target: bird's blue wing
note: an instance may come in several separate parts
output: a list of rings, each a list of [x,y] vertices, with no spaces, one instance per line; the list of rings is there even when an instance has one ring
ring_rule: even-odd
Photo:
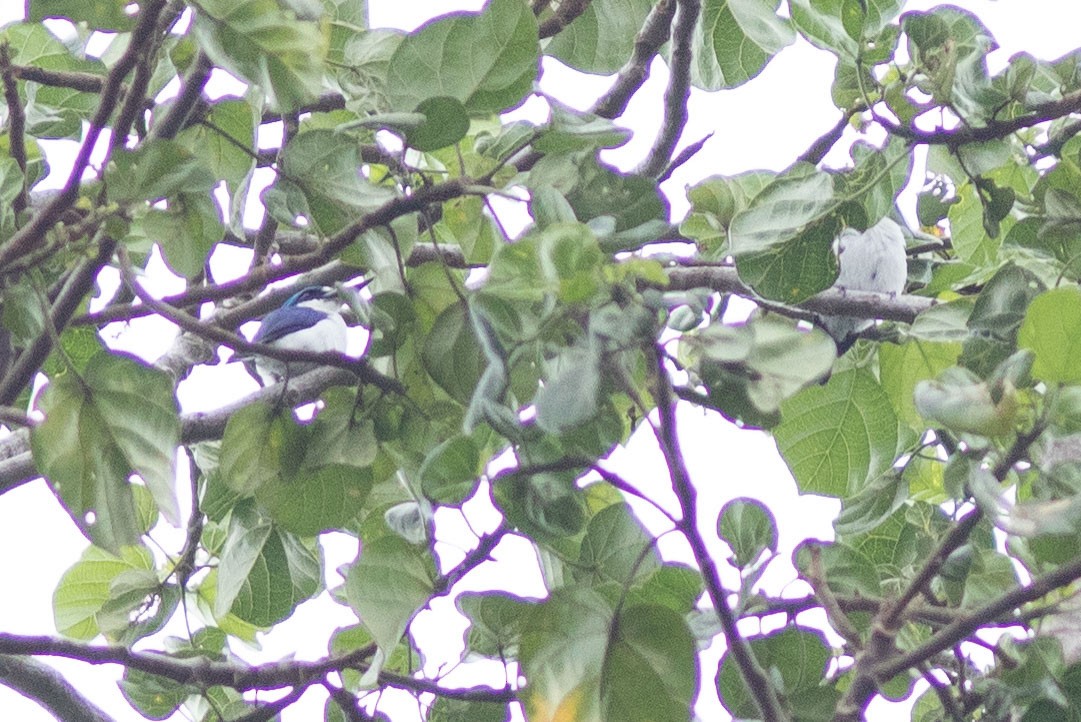
[[[265,317],[253,340],[258,343],[272,343],[288,335],[311,327],[328,317],[324,313],[314,309],[303,307],[279,308]]]

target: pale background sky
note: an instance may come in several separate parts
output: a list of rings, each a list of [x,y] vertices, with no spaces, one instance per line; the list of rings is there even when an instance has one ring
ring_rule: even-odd
[[[714,131],[714,138],[664,185],[677,220],[687,210],[683,187],[714,173],[730,174],[754,168],[783,169],[839,117],[829,98],[833,58],[800,41],[774,59],[760,77],[741,88],[714,94],[693,91],[684,142],[693,142]],[[804,537],[831,538],[832,499],[796,496],[795,487],[769,436],[737,429],[716,415],[683,408],[679,416],[688,464],[702,493],[702,518],[715,519],[723,503],[735,496],[759,497],[776,513],[784,557]],[[0,550],[0,576],[6,591],[0,595],[0,631],[22,634],[54,634],[51,595],[61,574],[78,559],[86,544],[40,479],[0,496]],[[953,3],[976,13],[992,31],[1000,47],[990,58],[995,71],[1014,53],[1024,49],[1043,59],[1054,59],[1081,44],[1077,31],[1081,9],[1074,0],[957,0]],[[307,659],[324,656],[328,631],[357,621],[342,607],[317,600],[304,604],[293,617],[263,638],[262,652],[236,649],[245,658],[255,663],[290,656]],[[607,161],[625,168],[633,167],[651,145],[666,74],[658,62],[651,79],[630,105],[622,122],[636,132],[630,144],[604,154]],[[254,391],[254,383],[235,369],[217,367],[199,371],[180,389],[185,411],[218,406]],[[115,684],[120,670],[61,660],[56,663],[89,698],[120,721],[141,720],[123,700]],[[481,589],[496,580],[520,594],[541,594],[540,574],[521,561],[531,558],[523,542],[510,540],[497,549],[497,563],[486,573],[469,576],[469,589]],[[647,492],[668,475],[655,443],[647,433],[638,433],[605,464]],[[456,9],[480,9],[483,1],[370,0],[372,25],[410,29],[435,14]],[[547,59],[541,87],[574,107],[586,108],[611,80],[578,74]],[[444,598],[417,617],[414,628],[422,639],[438,630],[447,635],[446,653],[429,660],[429,672],[457,661],[464,622],[451,613],[452,603]],[[112,345],[136,350],[151,360],[168,346],[169,337],[155,321],[146,326],[107,334]],[[53,718],[33,703],[0,686],[0,719],[49,722]],[[439,551],[451,566],[461,557],[452,540],[471,538],[456,515],[440,514]],[[697,709],[704,719],[720,719],[712,678],[720,651],[715,646],[703,657],[703,698]],[[322,697],[310,691],[301,703],[284,714],[286,722],[322,719]],[[767,580],[771,592],[803,593],[789,566],[778,563]],[[339,538],[325,541],[329,570],[351,559],[356,546]],[[687,562],[691,558],[685,544],[668,534],[660,545],[665,558]],[[655,534],[667,528],[667,521],[657,512],[638,502],[639,517]],[[0,25],[22,17],[21,2],[0,0]],[[64,178],[64,144],[57,144],[50,157],[57,178]],[[473,501],[467,510],[481,518],[480,526],[495,524],[485,504]],[[655,496],[667,509],[676,509],[671,492],[661,488]],[[869,712],[873,720],[896,716],[877,706]],[[522,112],[535,119],[539,104],[532,100]],[[939,3],[917,0],[908,9],[924,9]],[[236,87],[224,80],[213,88],[218,94]],[[841,166],[847,155],[835,152],[827,161]],[[179,289],[159,278],[161,294]],[[172,545],[177,537],[156,531],[154,535]],[[213,384],[213,394],[197,393],[198,386]],[[723,555],[723,545],[713,544],[714,554]],[[509,208],[508,225],[518,227]]]

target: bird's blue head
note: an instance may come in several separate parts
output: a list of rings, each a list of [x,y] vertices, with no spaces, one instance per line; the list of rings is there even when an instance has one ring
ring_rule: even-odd
[[[309,286],[302,289],[288,298],[283,304],[282,308],[298,307],[313,302],[319,302],[338,299],[338,295],[335,289],[325,286]]]

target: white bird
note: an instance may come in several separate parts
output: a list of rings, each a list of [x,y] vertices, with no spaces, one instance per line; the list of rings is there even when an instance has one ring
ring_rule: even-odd
[[[906,243],[899,225],[887,216],[863,232],[850,228],[843,229],[836,239],[839,267],[839,275],[833,287],[843,292],[849,290],[884,293],[894,296],[903,292],[907,278]],[[843,353],[854,344],[857,334],[874,324],[870,320],[848,317],[831,316],[820,318],[820,326],[831,335],[837,344],[839,353]]]
[[[335,289],[323,286],[311,286],[303,289],[287,299],[283,305],[266,316],[252,341],[284,349],[318,352],[336,351],[345,353],[347,344],[347,328],[340,312],[342,301]],[[304,373],[315,366],[310,363],[288,363],[267,357],[255,356],[255,366],[264,382],[274,382]]]

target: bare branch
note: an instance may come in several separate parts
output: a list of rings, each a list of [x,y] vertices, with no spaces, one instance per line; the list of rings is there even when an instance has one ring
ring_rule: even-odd
[[[35,701],[58,719],[67,722],[114,722],[114,718],[107,715],[79,692],[55,669],[35,659],[4,655],[0,655],[0,683]]]
[[[584,12],[592,0],[563,0],[558,9],[552,16],[540,23],[538,30],[539,39],[549,38],[559,33]]]
[[[633,51],[628,63],[621,69],[612,87],[594,103],[589,111],[603,118],[613,119],[623,114],[631,97],[642,87],[649,75],[649,65],[669,37],[669,32],[676,9],[676,0],[659,0],[653,8],[635,39]]]
[[[773,684],[754,656],[746,640],[739,630],[717,567],[708,550],[698,527],[697,493],[682,455],[676,430],[675,400],[668,372],[663,362],[664,354],[658,349],[653,349],[656,384],[655,398],[660,422],[655,428],[657,439],[668,468],[674,490],[679,501],[683,516],[680,522],[680,528],[691,548],[704,579],[706,588],[719,619],[729,650],[752,697],[763,719],[778,722],[788,719]]]
[[[701,8],[699,0],[677,0],[677,12],[672,31],[672,45],[669,80],[664,97],[663,118],[660,130],[646,159],[637,170],[640,174],[652,177],[659,176],[668,164],[676,145],[684,130],[688,118],[687,104],[690,96],[691,70],[693,51],[694,30],[697,23]]]
[[[28,200],[27,189],[28,179],[26,178],[27,164],[25,141],[25,115],[23,106],[19,96],[16,80],[11,64],[9,43],[0,43],[0,77],[2,77],[4,96],[8,111],[9,156],[15,161],[23,175],[22,189],[13,202],[12,208],[17,214],[27,208]]]

